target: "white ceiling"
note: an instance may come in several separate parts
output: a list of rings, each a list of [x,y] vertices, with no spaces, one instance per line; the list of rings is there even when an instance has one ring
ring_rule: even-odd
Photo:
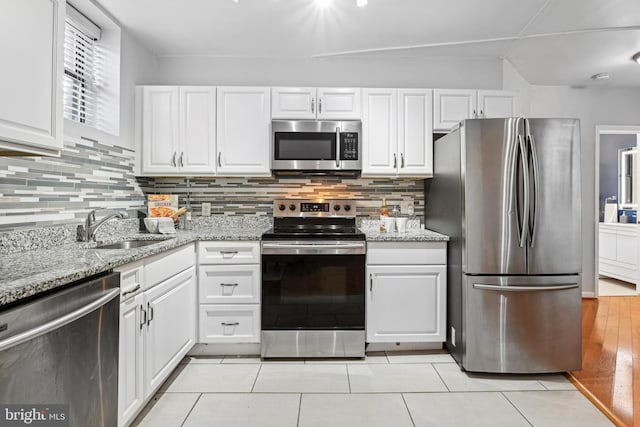
[[[438,56],[478,56],[508,59],[527,81],[534,84],[583,86],[597,85],[640,87],[640,67],[629,58],[640,49],[640,0],[370,0],[365,8],[356,8],[354,0],[333,0],[327,8],[321,9],[311,0],[226,0],[96,0],[108,11],[141,43],[159,56],[194,55],[229,57],[322,57],[363,55],[392,58],[399,55],[419,57]],[[611,79],[605,82],[592,82],[588,77],[599,72],[609,72]]]

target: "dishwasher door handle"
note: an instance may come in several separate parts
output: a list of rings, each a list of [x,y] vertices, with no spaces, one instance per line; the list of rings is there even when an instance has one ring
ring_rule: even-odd
[[[5,339],[0,342],[0,351],[13,347],[50,332],[66,325],[82,317],[100,307],[106,304],[113,299],[120,295],[120,288],[115,288],[99,298],[88,304],[78,309],[64,315],[44,324]]]

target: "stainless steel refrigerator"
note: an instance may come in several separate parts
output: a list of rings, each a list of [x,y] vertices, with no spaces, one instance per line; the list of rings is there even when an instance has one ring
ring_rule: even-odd
[[[449,235],[447,300],[447,347],[462,369],[479,372],[517,373],[557,372],[581,369],[581,271],[582,267],[579,121],[575,119],[541,119],[507,118],[503,119],[473,119],[462,122],[460,128],[434,141],[434,177],[425,181],[425,220],[427,228]]]

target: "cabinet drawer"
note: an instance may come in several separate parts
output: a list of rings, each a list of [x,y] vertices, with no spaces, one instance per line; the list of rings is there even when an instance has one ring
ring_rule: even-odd
[[[392,265],[437,264],[439,265],[446,264],[446,242],[367,242],[367,265]]]
[[[194,245],[190,244],[176,249],[168,253],[162,253],[149,259],[145,264],[145,289],[148,289],[161,282],[195,265]]]
[[[143,261],[138,261],[114,269],[115,272],[120,272],[121,302],[135,295],[141,291],[144,285],[144,276],[143,274],[144,270]]]
[[[258,264],[260,261],[260,247],[258,242],[234,242],[223,241],[219,242],[198,242],[198,259],[200,264]]]
[[[217,305],[207,304],[205,305],[200,305],[199,322],[199,329],[200,333],[199,340],[200,343],[260,343],[260,307],[258,304],[234,305]]]
[[[242,265],[235,266],[213,265],[200,266],[199,271],[199,287],[200,303],[214,303],[218,304],[235,303],[260,303],[260,267],[256,264],[251,265]]]

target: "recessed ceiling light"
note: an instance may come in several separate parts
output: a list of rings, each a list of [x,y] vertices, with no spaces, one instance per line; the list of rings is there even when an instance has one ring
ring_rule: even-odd
[[[591,79],[595,81],[596,80],[606,80],[610,78],[610,75],[607,73],[598,73],[591,76]]]
[[[367,5],[368,4],[368,0],[356,0],[356,6],[359,7],[363,7]]]
[[[632,60],[639,64],[640,64],[640,52],[638,52],[632,56]]]
[[[316,5],[321,8],[325,8],[328,7],[331,2],[331,0],[315,0]]]

